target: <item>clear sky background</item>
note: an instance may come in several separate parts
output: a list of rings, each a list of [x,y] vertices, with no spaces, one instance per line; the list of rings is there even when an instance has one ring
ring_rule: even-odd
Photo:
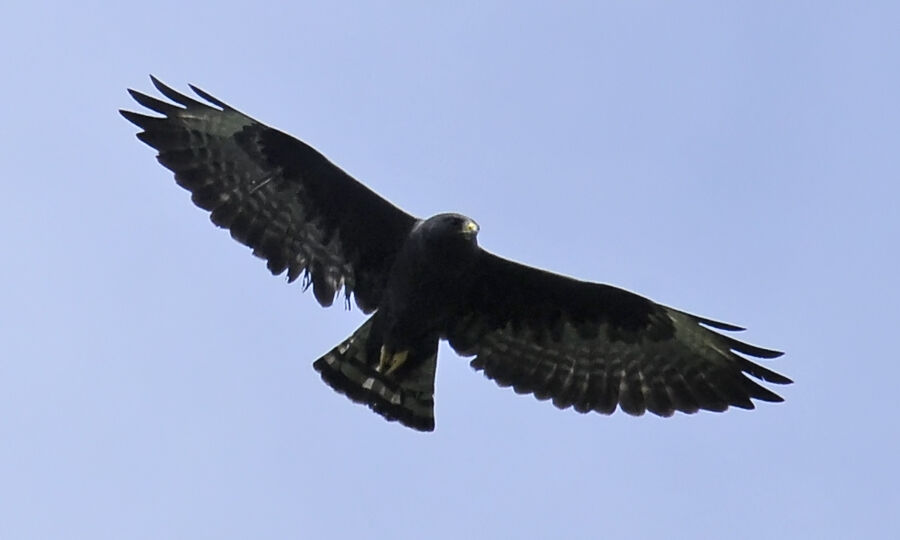
[[[0,26],[3,263],[0,272],[0,539],[319,538],[899,538],[900,532],[898,293],[900,226],[900,10],[896,2],[713,2],[478,2],[278,3],[20,3],[6,7]],[[442,346],[437,378],[436,432],[423,435],[388,422],[325,387],[309,364],[363,322],[361,312],[319,308],[311,294],[268,274],[263,262],[209,223],[116,110],[134,106],[124,89],[150,91],[149,72],[181,90],[193,82],[240,109],[309,142],[367,185],[415,215],[458,210],[479,220],[481,245],[504,256],[585,279],[610,283],[688,311],[749,327],[741,339],[788,352],[767,365],[796,379],[779,405],[671,418],[581,415],[498,388]]]

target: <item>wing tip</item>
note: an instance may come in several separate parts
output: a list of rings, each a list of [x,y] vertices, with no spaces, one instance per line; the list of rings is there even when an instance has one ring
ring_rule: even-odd
[[[169,99],[179,104],[189,108],[192,107],[209,108],[209,106],[186,95],[181,93],[166,85],[153,75],[151,73],[150,78],[153,85],[159,92]]]
[[[141,141],[153,146],[148,138],[148,126],[159,118],[146,115],[123,109],[119,109],[119,114],[129,122],[142,130],[135,135]]]
[[[750,397],[763,401],[773,403],[780,403],[785,401],[783,397],[768,389],[751,381],[749,387],[750,393]]]
[[[784,355],[784,352],[772,349],[767,349],[735,340],[730,340],[729,345],[732,350],[758,358],[765,359],[773,359],[778,358]]]
[[[779,384],[784,385],[792,384],[795,382],[790,378],[775,372],[771,372],[762,380],[775,384]]]
[[[746,330],[746,328],[733,324],[701,317],[694,316],[698,322],[704,325],[720,330],[734,332],[741,332]]]
[[[130,122],[138,127],[143,127],[140,123],[140,119],[145,116],[138,113],[124,109],[119,109],[118,111],[120,115]]]
[[[164,83],[158,78],[152,74],[148,74],[152,84],[157,90],[166,95],[170,92],[176,92]]]
[[[703,317],[667,306],[661,306],[666,310],[680,315],[692,320],[697,323],[719,330],[734,332],[740,332],[746,330],[744,327],[704,317]]]
[[[197,86],[193,84],[188,84],[189,88],[199,96],[202,98],[226,111],[234,111],[235,109],[226,103],[207,92]]]

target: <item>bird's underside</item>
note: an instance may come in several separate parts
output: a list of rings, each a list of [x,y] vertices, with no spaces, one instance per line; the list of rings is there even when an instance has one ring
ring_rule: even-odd
[[[194,204],[210,212],[212,221],[263,258],[272,274],[286,273],[290,282],[301,276],[320,304],[328,307],[340,292],[372,317],[343,342],[313,363],[326,384],[387,418],[426,432],[434,429],[433,404],[435,366],[439,340],[445,339],[460,355],[473,357],[470,364],[500,385],[552,401],[556,407],[610,414],[618,408],[636,416],[648,411],[661,416],[705,410],[723,411],[732,406],[752,410],[755,400],[775,402],[783,400],[755,380],[784,385],[792,381],[749,359],[773,359],[782,353],[746,344],[722,333],[742,328],[681,312],[612,286],[577,280],[503,259],[477,246],[477,225],[464,215],[442,214],[420,221],[378,196],[303,142],[256,121],[201,90],[191,87],[205,103],[172,90],[154,78],[152,83],[169,102],[130,90],[136,102],[159,115],[120,111],[124,117],[142,129],[138,138],[157,150],[160,163],[173,172],[177,183],[190,192]]]

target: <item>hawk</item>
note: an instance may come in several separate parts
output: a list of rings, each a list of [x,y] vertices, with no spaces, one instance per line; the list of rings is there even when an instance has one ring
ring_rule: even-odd
[[[210,213],[210,220],[263,259],[274,276],[285,273],[290,283],[300,278],[322,306],[330,306],[341,291],[348,306],[351,296],[369,319],[351,335],[312,364],[325,382],[335,390],[368,407],[385,418],[424,432],[434,430],[433,399],[438,343],[443,340],[495,383],[578,412],[612,413],[618,408],[631,415],[724,410],[731,406],[753,410],[755,401],[780,402],[782,398],[753,379],[784,385],[793,381],[747,358],[772,359],[783,353],[744,343],[722,333],[743,328],[682,312],[616,287],[570,278],[508,260],[478,247],[479,227],[473,219],[450,212],[422,220],[402,211],[351,177],[307,144],[251,118],[195,86],[190,87],[206,103],[173,90],[151,76],[153,85],[169,102],[129,89],[136,102],[159,115],[119,112],[142,130],[136,137],[158,151],[158,161],[174,173],[177,184],[189,191],[194,204]]]

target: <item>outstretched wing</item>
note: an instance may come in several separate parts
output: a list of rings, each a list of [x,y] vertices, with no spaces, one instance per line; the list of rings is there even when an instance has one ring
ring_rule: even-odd
[[[661,416],[671,416],[676,410],[691,413],[701,409],[722,411],[731,406],[754,409],[752,399],[775,402],[783,399],[746,376],[784,385],[792,381],[753,362],[737,353],[759,358],[773,358],[783,354],[744,343],[707,328],[734,331],[742,328],[682,313],[616,287],[579,281],[506,260],[483,251],[471,277],[474,284],[464,309],[450,327],[447,337],[452,347],[462,355],[476,355],[470,364],[502,386],[512,386],[517,393],[531,393],[541,400],[552,398],[556,407],[610,414],[618,407],[634,416],[649,411]]]
[[[377,307],[391,263],[416,220],[366,188],[307,144],[252,119],[196,87],[190,86],[209,105],[177,92],[151,77],[155,87],[175,105],[132,90],[128,91],[139,104],[164,116],[151,116],[120,110],[124,117],[142,129],[137,138],[159,151],[158,161],[175,173],[176,182],[191,192],[194,204],[211,212],[212,222],[230,230],[232,237],[253,249],[255,254],[267,260],[269,270],[276,275],[286,272],[290,282],[303,275],[307,286],[311,283],[317,300],[322,306],[332,305],[336,292],[343,288],[347,298],[353,293],[360,308],[368,313]]]

